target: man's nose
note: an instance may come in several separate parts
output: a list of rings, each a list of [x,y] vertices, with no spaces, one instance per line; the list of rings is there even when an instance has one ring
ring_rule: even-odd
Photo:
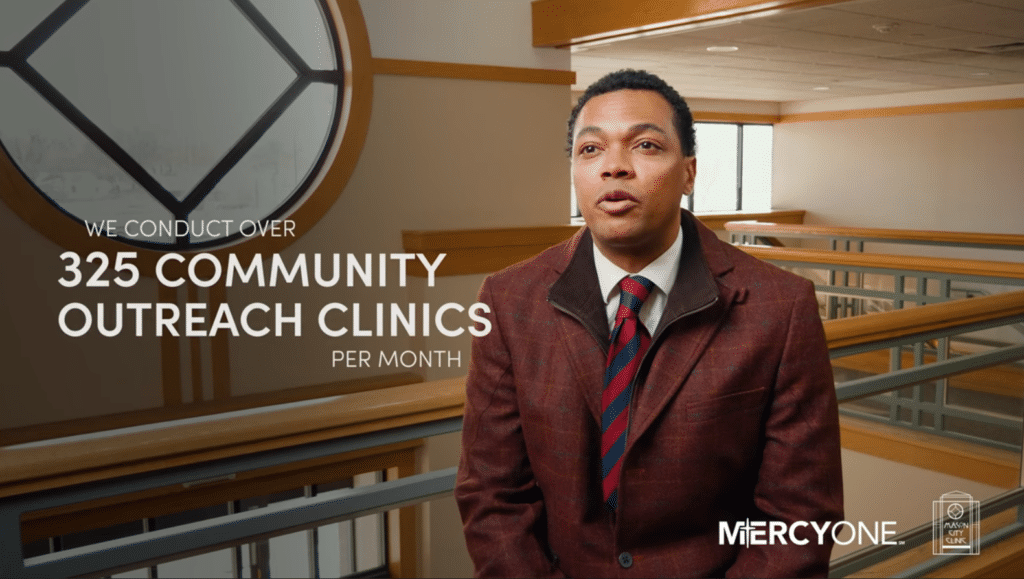
[[[633,175],[634,171],[627,152],[619,149],[615,149],[607,152],[604,158],[604,164],[602,168],[602,178],[627,178]]]

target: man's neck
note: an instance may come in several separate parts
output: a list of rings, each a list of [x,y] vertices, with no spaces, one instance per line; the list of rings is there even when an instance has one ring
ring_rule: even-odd
[[[615,254],[611,254],[599,249],[602,254],[615,265],[631,274],[635,274],[641,271],[654,260],[656,256],[650,257],[646,256],[642,257]]]
[[[671,246],[671,242],[664,247],[659,247],[652,250],[640,252],[632,252],[620,249],[605,247],[595,241],[595,246],[606,259],[618,267],[631,274],[635,274],[641,271],[666,251]]]

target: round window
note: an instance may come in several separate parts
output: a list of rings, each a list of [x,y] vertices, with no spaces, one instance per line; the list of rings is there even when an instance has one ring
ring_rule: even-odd
[[[11,191],[3,198],[39,229],[72,229],[95,237],[100,228],[120,242],[157,251],[207,250],[247,240],[272,221],[286,218],[316,191],[333,161],[352,109],[345,65],[351,63],[338,5],[327,0],[180,0],[173,2],[138,2],[134,0],[18,0],[6,2],[0,32],[0,143],[7,158]],[[39,228],[39,210],[25,211],[27,194],[51,207]],[[338,179],[333,179],[325,195],[339,195]]]

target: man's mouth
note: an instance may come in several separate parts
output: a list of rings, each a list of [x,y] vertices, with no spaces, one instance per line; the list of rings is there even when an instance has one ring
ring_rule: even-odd
[[[615,191],[605,194],[600,197],[597,204],[598,207],[605,212],[612,215],[619,215],[627,212],[640,203],[639,200],[629,193],[624,191]]]

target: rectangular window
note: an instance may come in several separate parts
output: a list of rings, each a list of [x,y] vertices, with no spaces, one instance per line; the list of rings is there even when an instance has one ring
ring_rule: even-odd
[[[766,212],[772,210],[772,173],[773,125],[745,124],[741,126],[742,132],[742,150],[740,154],[742,161],[742,171],[741,175],[742,195],[741,210],[745,211]]]
[[[697,175],[693,194],[683,200],[691,211],[700,212],[765,211],[771,210],[772,150],[772,125],[759,124],[699,122],[695,124],[697,144]]]
[[[739,125],[722,123],[695,123],[697,146],[697,170],[693,194],[690,199],[684,199],[684,203],[688,203],[691,210],[696,212],[735,211],[739,210],[741,205],[741,190],[740,171],[742,167],[741,156],[741,133]]]

